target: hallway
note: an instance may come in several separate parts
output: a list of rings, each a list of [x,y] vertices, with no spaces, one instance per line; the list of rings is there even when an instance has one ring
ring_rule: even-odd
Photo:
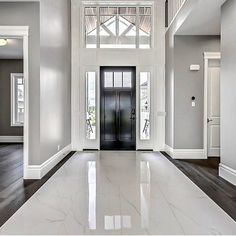
[[[86,153],[77,153],[50,179],[42,187],[0,230],[1,234],[100,234],[232,234],[236,232],[236,223],[167,159],[162,154],[143,152],[88,152]]]

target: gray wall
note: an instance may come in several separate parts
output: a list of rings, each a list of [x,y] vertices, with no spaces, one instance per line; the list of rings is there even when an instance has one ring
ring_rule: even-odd
[[[39,165],[45,161],[58,152],[58,144],[61,150],[62,149],[71,143],[71,34],[70,30],[71,26],[71,11],[70,0],[41,0],[40,7],[40,31],[41,35],[40,50],[41,59],[40,66],[40,153],[41,157]]]
[[[40,141],[39,134],[39,128],[40,110],[39,112],[40,104],[40,97],[39,92],[40,82],[39,78],[40,72],[40,38],[39,15],[39,2],[0,2],[0,25],[2,26],[6,25],[21,26],[29,26],[30,30],[29,35],[29,92],[30,99],[29,104],[29,148],[30,164],[37,164],[33,162],[39,159],[39,147]]]
[[[7,60],[1,59],[0,62],[0,115],[0,136],[23,136],[23,128],[21,127],[11,127],[11,77],[11,73],[23,73],[23,60]]]
[[[175,149],[203,149],[203,128],[204,106],[204,61],[203,52],[220,52],[220,36],[176,36],[172,37],[169,31],[166,34],[166,110],[167,114],[166,119],[166,144]],[[199,64],[201,68],[199,72],[191,72],[189,68],[191,64]],[[191,106],[191,96],[196,96],[196,108]]]
[[[222,111],[221,120],[221,162],[231,168],[236,170],[236,138],[235,140],[236,128],[235,120],[236,114],[236,30],[236,0],[229,0],[222,6],[222,34],[221,49],[222,53],[221,72],[221,113]]]
[[[39,2],[0,2],[0,25],[20,25],[29,26],[30,30],[29,35],[29,124],[29,165],[40,165],[58,152],[58,144],[62,150],[66,146],[71,143],[71,74],[71,62],[70,55],[71,39],[70,30],[71,26],[70,21],[71,16],[70,11],[70,0],[42,0]]]
[[[166,68],[165,72],[166,90],[166,128],[165,126],[166,132],[166,145],[167,145],[173,148],[174,146],[174,92],[175,94],[174,87],[174,78],[175,74],[174,67],[175,60],[178,60],[178,58],[174,58],[175,40],[175,35],[178,30],[196,6],[197,2],[197,0],[187,0],[181,9],[181,11],[177,14],[175,19],[168,29],[166,33]]]
[[[203,149],[203,132],[204,102],[204,61],[203,52],[220,52],[220,36],[175,36],[174,59],[174,104],[174,149]],[[199,64],[201,69],[197,72],[192,72],[189,68],[191,64]],[[191,107],[191,100],[192,96],[196,96],[196,107]]]

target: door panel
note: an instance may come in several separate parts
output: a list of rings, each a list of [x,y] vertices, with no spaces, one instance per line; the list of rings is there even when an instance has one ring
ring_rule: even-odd
[[[104,131],[105,137],[104,135],[104,140],[111,141],[115,141],[116,139],[115,132],[116,134],[116,128],[115,124],[116,116],[116,93],[112,91],[105,91],[104,94]]]
[[[124,141],[129,140],[127,141],[132,141],[132,122],[131,118],[132,108],[132,100],[131,102],[132,93],[129,91],[123,91],[119,92],[119,134],[119,139],[120,141]]]
[[[136,86],[135,76],[136,72],[134,67],[101,67],[101,138],[100,136],[101,144],[101,150],[136,150]]]
[[[211,67],[213,68],[209,68],[208,73],[208,156],[211,157],[219,157],[220,155],[220,68],[218,67]]]

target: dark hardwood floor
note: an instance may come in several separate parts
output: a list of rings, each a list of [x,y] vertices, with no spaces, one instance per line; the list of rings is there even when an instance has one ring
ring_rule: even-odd
[[[0,144],[0,227],[30,198],[59,168],[75,153],[73,151],[68,155],[54,168],[41,180],[24,181],[23,176],[23,144]]]
[[[167,154],[164,151],[163,153],[167,158],[170,161],[178,168],[188,177],[202,190],[218,205],[226,212],[236,221],[236,187],[223,179],[223,178],[219,177],[218,172],[220,160],[219,158],[210,158],[207,160],[174,160]]]

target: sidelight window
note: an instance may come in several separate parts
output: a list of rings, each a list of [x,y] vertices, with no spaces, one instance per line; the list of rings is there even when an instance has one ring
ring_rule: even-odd
[[[96,116],[96,73],[94,72],[87,72],[86,75],[86,138],[90,140],[95,140],[96,138],[96,121],[97,123]]]
[[[150,87],[151,77],[151,73],[149,72],[141,72],[140,75],[140,139],[143,140],[150,140],[150,135],[151,125],[150,121],[151,107],[151,96],[150,91],[151,93]]]
[[[85,32],[85,40],[86,48],[141,48],[146,49],[151,48],[151,40],[152,18],[152,7],[136,7],[132,6],[128,7],[113,7],[85,7],[84,10]]]

